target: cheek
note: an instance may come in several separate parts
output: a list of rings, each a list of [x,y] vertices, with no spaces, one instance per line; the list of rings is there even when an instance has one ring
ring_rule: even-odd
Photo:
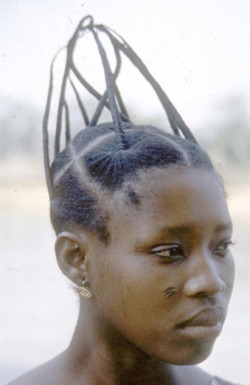
[[[137,311],[138,306],[143,307],[147,301],[148,297],[152,296],[155,288],[153,275],[154,275],[153,271],[146,268],[143,263],[139,263],[134,256],[117,256],[117,258],[111,258],[107,255],[106,262],[98,265],[98,269],[95,269],[93,281],[95,294],[99,305],[105,313],[114,314],[123,314],[123,318],[126,312],[127,316],[131,308],[135,311]]]
[[[91,283],[91,289],[95,297],[96,305],[101,315],[127,334],[141,334],[152,329],[157,329],[162,321],[172,317],[171,310],[174,305],[176,296],[166,295],[165,292],[170,293],[172,288],[177,288],[179,281],[179,275],[169,273],[166,268],[154,262],[148,258],[144,259],[135,255],[118,256],[117,258],[111,258],[106,254],[106,262],[97,264],[94,274],[95,277]]]
[[[233,257],[230,253],[226,259],[223,271],[223,277],[231,296],[232,289],[233,289],[235,273],[235,266]]]

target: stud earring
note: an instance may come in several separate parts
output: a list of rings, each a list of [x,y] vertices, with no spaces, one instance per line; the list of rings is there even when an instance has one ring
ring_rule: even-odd
[[[86,285],[85,280],[86,279],[83,279],[82,284],[82,286],[77,286],[75,290],[76,290],[77,294],[78,293],[85,298],[87,298],[88,299],[93,297],[93,296],[89,289],[87,289],[85,285]]]

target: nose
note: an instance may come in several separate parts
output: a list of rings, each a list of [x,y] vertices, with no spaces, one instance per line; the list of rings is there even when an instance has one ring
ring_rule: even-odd
[[[215,296],[219,293],[225,291],[226,287],[226,283],[224,281],[219,275],[219,262],[214,260],[213,261],[213,256],[209,255],[209,253],[199,253],[196,258],[193,259],[187,271],[187,278],[184,287],[184,292],[186,296],[191,297],[203,297],[210,298]]]

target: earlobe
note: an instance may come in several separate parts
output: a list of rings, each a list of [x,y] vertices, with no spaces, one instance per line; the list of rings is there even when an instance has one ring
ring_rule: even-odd
[[[55,245],[55,250],[58,264],[63,273],[73,282],[79,286],[86,277],[86,262],[87,242],[82,232],[80,237],[77,234],[69,232],[63,232],[58,235]]]

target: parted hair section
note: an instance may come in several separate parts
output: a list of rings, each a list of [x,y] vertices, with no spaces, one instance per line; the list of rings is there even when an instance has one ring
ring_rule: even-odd
[[[76,224],[96,233],[102,241],[107,242],[109,238],[108,227],[108,215],[102,207],[102,197],[104,192],[110,195],[123,188],[124,183],[131,179],[135,180],[139,172],[154,167],[165,168],[171,165],[179,165],[183,167],[200,167],[212,170],[213,166],[209,157],[196,143],[179,137],[175,137],[155,127],[149,126],[135,126],[129,123],[123,123],[124,137],[126,144],[126,149],[120,149],[117,143],[115,129],[112,122],[84,129],[74,139],[56,158],[52,166],[54,193],[54,197],[51,202],[51,218],[56,232],[60,232],[72,224]],[[139,204],[139,197],[130,189],[128,196],[131,204]]]
[[[112,195],[118,190],[122,190],[124,183],[131,179],[135,181],[140,171],[155,167],[163,168],[172,165],[179,165],[183,167],[202,167],[208,169],[213,169],[212,163],[208,155],[197,143],[193,135],[159,84],[153,77],[143,62],[123,38],[106,26],[94,24],[92,16],[88,16],[81,20],[76,30],[66,46],[66,60],[58,102],[54,146],[54,160],[50,161],[49,130],[49,121],[51,110],[53,94],[53,68],[57,55],[52,61],[48,94],[43,123],[43,139],[44,159],[46,178],[51,204],[51,221],[57,234],[75,224],[95,233],[102,242],[107,243],[110,238],[108,227],[109,215],[103,204],[104,196]],[[134,125],[131,121],[117,83],[120,72],[123,57],[127,58],[137,69],[154,90],[167,116],[173,135],[153,126]],[[91,34],[102,63],[106,89],[101,93],[88,83],[85,76],[75,64],[74,55],[78,40],[87,34]],[[83,126],[75,137],[71,139],[70,114],[70,108],[67,99],[67,91],[69,87],[73,92],[80,112],[82,116]],[[89,116],[87,103],[82,99],[80,87],[98,102],[93,115]],[[101,38],[104,35],[113,50],[116,62],[112,70]],[[112,119],[109,123],[98,124],[99,120],[105,109],[109,111]],[[138,205],[140,200],[131,188],[128,192],[128,199],[131,204]],[[61,150],[61,140],[64,133],[65,140],[65,148]]]

